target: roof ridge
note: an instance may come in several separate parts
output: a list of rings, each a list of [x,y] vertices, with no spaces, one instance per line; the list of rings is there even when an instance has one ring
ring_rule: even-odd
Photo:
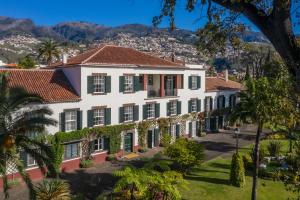
[[[99,50],[98,50],[93,54],[89,57],[81,62],[81,64],[85,64],[85,63],[96,55],[108,45],[105,44],[99,47]]]

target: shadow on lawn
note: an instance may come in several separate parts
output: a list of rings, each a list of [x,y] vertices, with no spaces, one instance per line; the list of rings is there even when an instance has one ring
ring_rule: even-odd
[[[231,151],[235,149],[235,144],[233,144],[225,142],[220,142],[208,141],[204,141],[202,142],[201,142],[204,146],[206,150],[222,152],[227,152]]]
[[[214,162],[208,164],[210,165],[210,166],[215,168],[219,168],[226,169],[230,170],[231,167],[230,164],[226,164]]]
[[[101,194],[104,192],[111,191],[115,183],[117,182],[118,178],[109,173],[88,173],[84,170],[76,170],[76,171],[69,173],[66,172],[61,175],[61,178],[67,181],[70,185],[71,192],[74,194],[83,194],[86,199],[95,199]]]
[[[190,176],[189,175],[185,176],[186,181],[187,180],[198,181],[210,183],[214,184],[225,185],[229,185],[229,180],[216,178],[211,177],[197,176]]]

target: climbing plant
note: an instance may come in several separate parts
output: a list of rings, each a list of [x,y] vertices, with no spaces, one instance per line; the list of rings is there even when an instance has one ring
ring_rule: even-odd
[[[146,146],[146,138],[147,132],[150,127],[152,123],[151,121],[143,121],[138,124],[138,142],[141,148],[147,147]]]
[[[171,141],[171,137],[169,133],[169,131],[170,119],[166,118],[161,118],[157,120],[159,127],[159,128],[161,132],[161,142],[162,146],[167,146],[169,145]]]

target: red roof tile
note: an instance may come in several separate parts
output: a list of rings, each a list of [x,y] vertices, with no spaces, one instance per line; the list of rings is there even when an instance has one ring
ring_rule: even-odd
[[[205,86],[205,90],[209,92],[210,91],[235,90],[242,90],[243,87],[242,84],[234,81],[228,80],[227,82],[224,78],[214,77],[206,77]]]
[[[7,72],[9,73],[8,78],[8,87],[21,87],[30,93],[36,94],[42,97],[45,102],[50,103],[58,102],[75,101],[79,101],[80,99],[64,74],[61,70],[30,70],[14,69],[16,70],[10,69],[0,69],[0,73]]]
[[[89,65],[133,65],[141,67],[148,67],[171,68],[185,68],[184,65],[169,61],[149,54],[141,52],[131,48],[109,45],[101,45],[98,47],[85,52],[69,59],[66,64],[58,63],[53,64],[48,67],[60,67],[74,65],[84,65],[82,64]]]

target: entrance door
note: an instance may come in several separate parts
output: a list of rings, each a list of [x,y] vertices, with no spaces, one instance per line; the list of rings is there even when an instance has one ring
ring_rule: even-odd
[[[154,144],[153,146],[154,140],[154,131],[152,130],[148,130],[148,135],[147,140],[148,148],[153,148]]]
[[[157,147],[159,146],[159,129],[154,129],[154,146]]]
[[[127,152],[132,152],[133,150],[133,134],[131,133],[126,133],[124,137],[124,151]]]
[[[168,75],[166,78],[165,86],[166,90],[165,89],[166,94],[164,95],[169,96],[174,96],[174,80],[173,76]]]
[[[213,132],[217,131],[217,123],[216,119],[217,121],[216,117],[211,117],[210,120],[210,130]]]
[[[218,127],[219,129],[223,129],[224,123],[223,116],[219,116],[218,119]]]

